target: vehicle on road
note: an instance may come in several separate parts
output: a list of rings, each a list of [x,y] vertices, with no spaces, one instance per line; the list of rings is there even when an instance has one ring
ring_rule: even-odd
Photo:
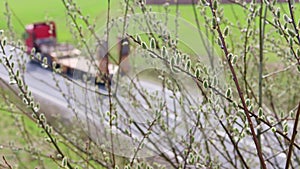
[[[25,31],[25,42],[27,49],[27,53],[31,55],[33,50],[35,55],[31,61],[39,63],[44,66],[42,67],[49,68],[60,68],[61,72],[73,78],[76,71],[76,77],[80,76],[81,77],[85,74],[90,75],[87,77],[95,77],[100,76],[102,70],[106,70],[107,69],[102,67],[107,65],[101,64],[108,57],[96,57],[95,62],[91,62],[91,59],[81,56],[81,51],[70,44],[66,43],[58,43],[57,41],[56,24],[52,21],[47,22],[43,22],[33,23],[26,26]],[[109,74],[111,75],[117,72],[119,66],[109,63],[108,64]],[[40,53],[40,58],[37,57],[36,53]]]

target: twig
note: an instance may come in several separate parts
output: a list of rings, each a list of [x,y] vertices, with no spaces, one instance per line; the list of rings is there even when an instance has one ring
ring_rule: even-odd
[[[214,93],[227,100],[228,102],[233,103],[234,101],[234,100],[225,96],[223,92],[219,91],[221,90],[211,85],[209,85],[208,88],[212,90]],[[248,113],[253,117],[263,123],[270,128],[274,126],[273,125],[265,119],[261,118],[256,114],[255,113],[248,110]],[[203,82],[203,80],[199,78],[195,77],[195,75],[191,74],[185,70],[184,70],[180,67],[176,65],[173,66],[190,77],[194,79],[198,82],[204,83]],[[153,54],[155,57],[160,59],[168,64],[170,64],[170,61],[169,61],[152,51],[148,49],[147,51]],[[274,131],[281,136],[289,142],[290,142],[291,139],[281,131],[279,130]],[[142,44],[136,40],[132,35],[128,34],[126,35],[136,43],[140,45]],[[294,143],[294,146],[298,149],[300,150],[300,146],[298,144]],[[238,105],[239,108],[244,110],[246,108],[242,105]]]
[[[2,156],[3,159],[5,163],[9,169],[12,169],[12,167],[7,161],[5,157],[6,156]]]
[[[285,169],[288,169],[289,167],[289,166],[291,159],[292,152],[293,146],[293,144],[295,140],[297,132],[297,128],[299,119],[300,111],[300,103],[299,101],[298,108],[297,112],[294,126],[293,131],[292,137],[290,142],[289,149],[287,157]]]
[[[265,163],[261,148],[260,148],[257,136],[255,132],[253,124],[250,116],[250,112],[247,107],[245,100],[244,95],[240,87],[235,70],[228,56],[229,54],[229,52],[227,48],[226,43],[218,22],[216,22],[216,27],[215,27],[218,33],[224,53],[228,63],[235,85],[244,109],[251,132],[256,148],[257,153],[260,160],[261,166],[264,169],[266,169],[267,168]],[[213,19],[217,20],[217,16],[216,11],[213,6],[212,0],[209,0],[209,5],[212,15],[213,15]]]
[[[293,11],[294,6],[292,5],[291,0],[288,0],[289,11],[291,16],[292,24],[296,33],[296,37],[299,43],[300,43],[300,37],[298,29],[296,25],[294,16]]]
[[[45,124],[43,119],[40,116],[40,112],[35,110],[33,106],[32,106],[29,104],[33,102],[29,96],[28,98],[27,92],[28,92],[25,86],[24,82],[20,80],[19,79],[16,75],[15,71],[11,65],[10,60],[6,57],[4,57],[4,63],[1,63],[7,68],[5,69],[9,72],[11,72],[12,79],[18,83],[17,86],[17,87],[22,94],[24,95],[23,97],[23,101],[25,101],[27,106],[30,106],[30,109],[36,117],[37,122],[45,132],[47,136],[50,140],[49,140],[52,145],[54,146],[58,153],[65,157],[65,156],[59,145],[57,143],[55,139],[49,131],[49,130],[46,129],[46,124]],[[6,52],[5,51],[4,46],[1,42],[0,45],[0,47],[2,50],[3,55],[6,56]],[[68,162],[67,161],[67,166],[71,169],[73,169],[72,165]],[[19,81],[21,81],[21,84],[19,84]]]
[[[293,65],[290,65],[282,69],[269,73],[265,75],[264,74],[262,78],[264,78],[262,79],[267,78],[271,76],[275,75],[279,73],[284,72],[295,66],[295,64],[291,64]]]

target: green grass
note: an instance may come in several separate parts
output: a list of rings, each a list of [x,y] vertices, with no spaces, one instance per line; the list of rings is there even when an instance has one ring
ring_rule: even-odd
[[[54,152],[53,151],[50,144],[45,144],[43,140],[43,136],[40,131],[36,124],[25,115],[23,114],[15,108],[10,109],[7,105],[4,104],[4,98],[1,97],[0,100],[1,105],[0,114],[1,118],[0,127],[0,157],[4,156],[8,162],[13,168],[17,168],[21,169],[26,168],[40,168],[41,166],[38,159],[39,155],[33,155],[33,148],[35,151],[39,151],[43,154]],[[47,158],[43,158],[43,164],[49,167],[53,165],[52,159]],[[18,100],[11,95],[9,96],[9,100]],[[29,137],[25,137],[23,130],[29,133]],[[33,144],[30,144],[26,138],[30,138]],[[28,151],[28,147],[31,147],[31,152]],[[18,106],[22,106],[20,102]],[[0,163],[4,164],[2,160]],[[10,93],[5,91],[4,93]],[[8,96],[7,94],[4,94],[4,95]]]
[[[12,13],[12,21],[15,33],[20,39],[25,27],[23,26],[31,23],[45,21],[47,18],[56,22],[57,28],[58,40],[62,42],[69,41],[67,42],[72,42],[72,36],[67,25],[67,20],[66,10],[63,4],[60,0],[26,0],[22,1],[16,0],[9,0],[8,3]],[[106,20],[106,15],[107,1],[99,0],[88,0],[90,1],[82,0],[78,0],[74,2],[76,2],[81,9],[84,15],[89,15],[91,19],[91,23],[95,23],[97,26],[99,28],[103,26]],[[7,18],[2,14],[6,11],[5,8],[4,1],[0,1],[0,12],[1,10],[0,19],[0,29],[7,29],[6,22]],[[112,6],[117,6],[117,1],[112,2]],[[20,20],[21,22],[17,21]]]
[[[27,111],[23,103],[15,96],[10,91],[2,90],[1,88],[0,93],[0,158],[1,156],[0,165],[1,169],[4,164],[2,157],[4,156],[9,164],[16,169],[20,169],[43,168],[43,165],[47,169],[57,168],[58,167],[57,163],[61,165],[61,160],[57,158],[55,163],[49,156],[52,155],[55,159],[57,152],[52,143],[47,142],[45,139],[46,134],[43,132],[43,129],[38,127],[35,121],[34,121],[23,113],[25,112],[30,114],[30,110]],[[77,155],[73,150],[75,148],[62,137],[53,131],[52,135],[58,140],[58,145],[64,154],[69,158],[75,161],[72,165],[76,166],[75,162],[78,162],[80,158]],[[4,100],[9,100],[12,106],[8,106]],[[21,111],[13,105],[17,105],[24,111]],[[90,164],[94,164],[94,162],[90,160]],[[97,167],[101,169],[102,167],[98,165]]]

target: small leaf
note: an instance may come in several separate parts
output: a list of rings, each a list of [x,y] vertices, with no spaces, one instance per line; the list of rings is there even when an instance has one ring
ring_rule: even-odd
[[[274,126],[273,128],[272,126],[271,131],[275,133],[276,132],[276,128]]]

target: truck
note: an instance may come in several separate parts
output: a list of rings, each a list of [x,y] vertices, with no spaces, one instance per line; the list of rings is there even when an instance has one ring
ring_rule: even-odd
[[[53,65],[61,70],[61,73],[69,76],[74,78],[74,72],[76,72],[76,77],[84,75],[82,74],[87,74],[91,77],[95,77],[96,80],[102,70],[106,70],[105,64],[108,60],[108,56],[101,56],[96,59],[98,67],[91,65],[91,60],[81,55],[81,51],[70,44],[64,43],[58,43],[57,40],[56,26],[54,21],[49,21],[47,22],[39,22],[30,24],[25,27],[25,44],[27,49],[26,52],[31,55],[34,50],[34,58],[30,61],[43,65],[43,67],[51,69]],[[110,77],[118,71],[118,66],[114,64],[109,63],[108,66]],[[36,53],[40,53],[40,58],[36,58]],[[100,84],[104,82],[100,80]],[[52,63],[55,62],[55,64]]]

